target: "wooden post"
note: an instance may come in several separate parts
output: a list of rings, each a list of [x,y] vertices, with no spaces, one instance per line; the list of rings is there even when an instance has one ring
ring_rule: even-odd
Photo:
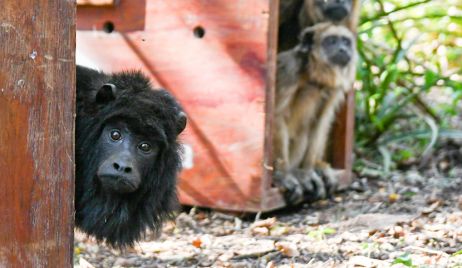
[[[73,146],[75,102],[75,2],[58,0],[0,0],[0,38],[1,42],[0,51],[0,267],[72,267],[73,238],[74,156]]]
[[[337,117],[333,127],[333,132],[331,146],[332,166],[337,169],[341,169],[345,171],[341,178],[339,187],[342,189],[350,185],[352,178],[353,158],[354,136],[355,110],[355,93],[352,89],[346,96],[345,103],[340,108],[337,114]]]

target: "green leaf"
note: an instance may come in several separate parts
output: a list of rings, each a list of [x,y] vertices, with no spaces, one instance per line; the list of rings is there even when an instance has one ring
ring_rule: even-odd
[[[436,83],[440,78],[438,75],[430,70],[427,69],[425,72],[424,77],[425,83],[424,81],[424,86],[425,90],[429,89],[430,88],[436,84]]]
[[[323,227],[322,232],[327,235],[335,234],[336,232],[336,230],[332,228],[324,228]]]
[[[382,74],[382,82],[381,87],[382,95],[385,95],[390,86],[390,84],[395,82],[398,76],[399,71],[398,70],[395,64],[394,64],[390,66],[389,66],[387,70]]]
[[[398,151],[399,159],[399,160],[403,161],[404,159],[404,161],[409,159],[413,157],[414,157],[414,153],[411,150],[405,149],[401,150]]]
[[[336,230],[332,228],[326,227],[328,228],[320,228],[316,230],[309,231],[308,234],[309,237],[319,240],[324,239],[326,235],[336,234]]]
[[[394,260],[392,264],[402,264],[408,267],[413,267],[412,260],[409,253],[406,253],[402,255]]]

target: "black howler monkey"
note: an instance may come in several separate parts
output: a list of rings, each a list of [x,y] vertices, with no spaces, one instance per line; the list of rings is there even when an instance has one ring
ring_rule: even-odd
[[[163,221],[172,217],[172,213],[177,204],[176,189],[176,178],[180,168],[180,147],[177,138],[186,126],[186,117],[177,101],[166,90],[153,90],[148,79],[138,71],[107,74],[83,67],[77,65],[77,106],[76,129],[76,183],[75,192],[76,226],[97,239],[117,248],[129,246],[141,238],[147,229],[155,231],[159,230]]]

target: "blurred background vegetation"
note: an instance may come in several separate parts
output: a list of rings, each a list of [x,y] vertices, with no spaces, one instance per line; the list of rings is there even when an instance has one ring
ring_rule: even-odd
[[[358,37],[358,49],[360,56],[358,71],[356,122],[356,157],[355,170],[361,174],[372,174],[385,175],[391,170],[421,165],[424,160],[432,156],[442,143],[448,139],[462,141],[462,133],[461,103],[462,95],[462,1],[458,0],[363,0]]]

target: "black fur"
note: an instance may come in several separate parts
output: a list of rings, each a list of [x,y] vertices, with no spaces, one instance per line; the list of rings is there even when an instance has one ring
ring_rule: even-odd
[[[76,216],[76,226],[97,239],[117,248],[132,246],[135,242],[143,237],[147,229],[158,231],[161,227],[163,221],[172,218],[172,213],[177,205],[176,188],[176,176],[180,169],[180,146],[177,140],[177,136],[184,128],[181,122],[185,123],[185,118],[181,119],[182,108],[166,90],[153,90],[148,79],[139,72],[135,71],[117,73],[110,75],[83,67],[77,65],[77,107],[76,130],[76,198],[75,202]],[[103,159],[98,158],[98,139],[105,124],[111,120],[124,121],[129,127],[132,132],[147,135],[157,135],[156,139],[161,141],[161,153],[142,176],[142,180],[140,188],[134,192],[122,195],[104,192],[95,176],[98,167]],[[103,101],[97,101],[96,94],[107,82],[115,86],[114,98]]]

